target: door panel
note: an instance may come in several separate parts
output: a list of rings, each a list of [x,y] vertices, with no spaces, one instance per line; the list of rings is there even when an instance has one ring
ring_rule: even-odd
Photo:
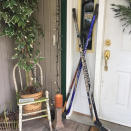
[[[102,75],[102,83],[100,101],[100,114],[101,118],[109,121],[124,125],[131,127],[131,38],[128,32],[128,31],[123,32],[122,27],[119,18],[114,18],[114,13],[111,9],[111,5],[112,3],[117,4],[127,4],[125,0],[107,0],[106,3],[105,21],[104,36],[104,43],[108,38],[111,42],[111,46],[107,46],[104,44],[103,50],[103,54]],[[105,64],[104,53],[106,49],[110,50],[110,57],[107,63],[108,67],[108,71],[105,71],[104,68]]]

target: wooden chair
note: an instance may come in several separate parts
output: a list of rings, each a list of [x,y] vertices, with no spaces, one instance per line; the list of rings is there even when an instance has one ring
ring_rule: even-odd
[[[45,97],[43,97],[37,100],[22,102],[18,101],[21,99],[17,98],[18,99],[17,103],[19,107],[19,131],[22,131],[22,123],[27,121],[41,118],[47,117],[49,122],[50,131],[52,131],[51,115],[50,111],[49,102],[49,95],[48,91],[45,91]],[[41,110],[29,113],[24,113],[23,110],[23,106],[25,106],[31,104],[35,104],[38,103],[45,103],[46,108],[45,109],[41,109]],[[18,85],[16,81],[16,69],[18,69],[19,79],[20,77],[20,83],[21,89],[23,89],[23,85],[22,74],[20,69],[17,64],[16,64],[13,69],[13,79],[15,87],[16,94],[18,97]],[[37,66],[40,71],[40,84],[43,85],[43,74],[41,66],[37,63],[34,67],[34,81],[36,82],[36,68]],[[39,114],[41,113],[44,112],[44,115]],[[30,117],[28,119],[23,117],[28,117],[26,116]],[[33,114],[38,114],[37,116]]]

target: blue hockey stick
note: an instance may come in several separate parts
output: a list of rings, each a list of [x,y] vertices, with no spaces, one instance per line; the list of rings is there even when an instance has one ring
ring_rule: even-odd
[[[94,99],[93,92],[91,94],[90,90],[91,86],[90,79],[87,66],[86,62],[85,53],[84,55],[84,50],[82,48],[82,41],[80,37],[78,37],[78,38],[80,42],[79,41],[80,49],[80,56],[82,64],[83,71],[85,83],[87,95],[88,99],[89,107],[91,115],[91,118],[94,124],[99,131],[110,131],[110,129],[107,129],[104,127],[99,119],[97,112],[97,111]],[[77,19],[76,14],[76,10],[74,7],[73,12],[74,23],[76,27],[76,32],[78,36],[79,34]],[[96,6],[98,9],[98,4]],[[88,44],[88,41],[87,42]]]
[[[70,102],[67,111],[66,109],[66,114],[67,116],[70,112],[74,98],[75,94],[79,79],[82,67],[82,63],[80,58],[79,63],[77,73],[75,80],[76,83],[74,85],[72,94]],[[96,6],[93,16],[92,21],[91,23],[89,32],[87,38],[86,43],[84,49],[84,56],[86,54],[87,46],[88,48],[89,41],[91,38],[92,33],[94,25],[98,15],[98,6]],[[77,36],[80,37],[80,34]],[[77,26],[76,28],[78,28]]]

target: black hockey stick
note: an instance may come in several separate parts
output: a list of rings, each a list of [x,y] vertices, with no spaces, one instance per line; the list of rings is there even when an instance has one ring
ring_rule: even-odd
[[[71,86],[70,86],[68,94],[66,100],[65,104],[66,105],[67,100],[68,101],[70,94],[71,96],[71,100],[69,102],[69,108],[68,106],[67,111],[65,107],[67,106],[64,106],[64,107],[63,111],[67,113],[65,114],[69,114],[69,113],[71,109],[75,94],[77,86],[77,83],[79,79],[80,74],[82,67],[82,63],[80,58],[78,66],[76,72],[78,72],[74,74],[76,74],[73,79]],[[94,14],[92,20],[90,27],[89,34],[88,32],[87,40],[86,44],[84,48],[84,53],[85,55],[88,45],[88,43],[91,38],[91,36],[94,24],[97,18],[98,13],[98,9],[97,11],[98,8],[95,8]],[[72,87],[74,83],[75,80],[75,86],[74,84],[72,95],[71,94]],[[80,35],[79,33],[79,35],[78,38]]]
[[[108,131],[108,129],[104,128],[102,125],[102,124],[99,119],[98,116],[95,103],[93,93],[91,95],[90,90],[91,87],[89,75],[86,62],[84,51],[82,48],[82,43],[81,38],[79,34],[80,34],[79,31],[77,20],[76,14],[76,10],[74,7],[73,12],[73,17],[76,29],[77,36],[79,36],[78,38],[79,42],[80,52],[80,56],[82,63],[83,70],[85,83],[87,94],[88,98],[89,106],[90,111],[92,120],[93,121],[95,126],[100,130],[98,131]],[[96,8],[98,11],[98,5],[97,3]],[[88,43],[88,38],[87,41],[86,43]]]

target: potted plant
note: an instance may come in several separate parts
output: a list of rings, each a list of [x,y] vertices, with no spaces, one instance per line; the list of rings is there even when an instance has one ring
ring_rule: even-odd
[[[38,39],[40,37],[38,36],[43,36],[43,32],[35,17],[35,14],[38,8],[38,4],[39,0],[0,0],[0,21],[1,31],[0,36],[7,36],[12,39],[14,40],[15,46],[15,53],[12,58],[12,59],[16,59],[17,61],[18,66],[26,72],[26,87],[29,87],[23,90],[25,91],[21,91],[23,94],[22,93],[22,98],[29,97],[27,94],[37,93],[37,89],[33,86],[37,84],[35,83],[33,83],[32,75],[32,71],[34,64],[39,63],[37,62],[43,58],[39,56],[40,52],[38,47],[40,43]],[[42,96],[42,92],[38,92],[41,93],[37,95]],[[26,96],[23,95],[24,94],[26,94]]]

